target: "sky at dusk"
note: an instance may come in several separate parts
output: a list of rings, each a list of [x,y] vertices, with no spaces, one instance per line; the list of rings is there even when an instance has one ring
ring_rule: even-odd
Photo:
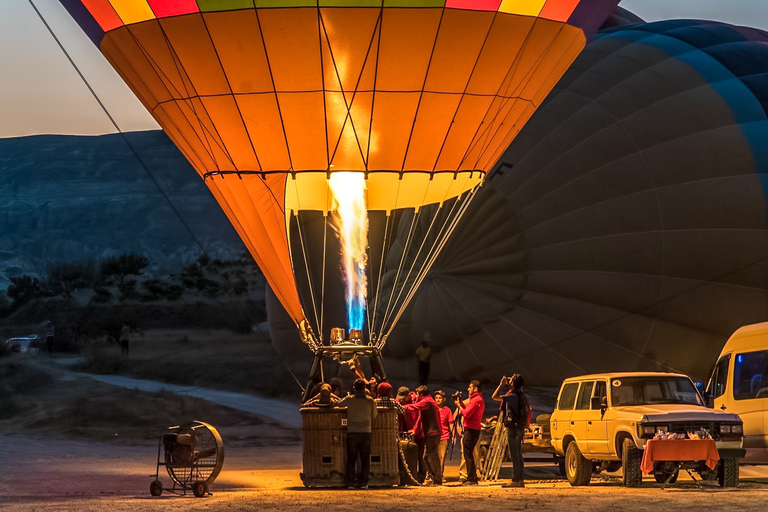
[[[0,137],[12,137],[37,134],[98,134],[116,132],[115,128],[35,11],[34,5],[63,45],[122,131],[157,129],[157,125],[91,42],[71,19],[58,0],[0,0],[0,67],[3,71],[0,80]],[[768,30],[768,1],[762,0],[625,0],[619,4],[647,21],[684,18],[716,20]]]

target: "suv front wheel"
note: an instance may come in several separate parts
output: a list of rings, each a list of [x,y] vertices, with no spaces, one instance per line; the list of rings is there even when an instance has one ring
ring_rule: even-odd
[[[565,458],[565,464],[566,476],[569,482],[573,486],[581,486],[590,484],[592,472],[592,463],[582,455],[575,441],[572,441],[567,448]]]
[[[622,444],[622,454],[623,478],[623,482],[626,487],[639,487],[642,482],[641,462],[642,458],[642,450],[637,449],[634,441],[630,438],[625,438]]]

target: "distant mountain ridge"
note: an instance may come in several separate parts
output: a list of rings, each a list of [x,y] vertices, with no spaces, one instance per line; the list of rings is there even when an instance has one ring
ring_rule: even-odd
[[[104,258],[129,252],[141,253],[151,261],[149,272],[168,272],[194,261],[201,253],[201,245],[212,258],[231,259],[241,254],[245,248],[201,178],[161,130],[96,136],[46,135],[0,139],[0,283],[0,288],[6,288],[10,277],[21,275],[45,276],[47,265],[52,263]],[[142,165],[131,147],[136,149],[147,170]]]

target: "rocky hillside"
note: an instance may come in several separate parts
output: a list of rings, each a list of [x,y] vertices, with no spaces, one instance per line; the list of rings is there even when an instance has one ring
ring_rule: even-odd
[[[10,277],[26,274],[44,277],[48,263],[99,259],[131,252],[145,255],[153,265],[148,272],[165,272],[193,262],[205,249],[212,258],[231,259],[242,253],[244,246],[201,179],[166,136],[159,131],[96,136],[66,136],[48,135],[0,139],[0,248],[0,289],[6,288]]]

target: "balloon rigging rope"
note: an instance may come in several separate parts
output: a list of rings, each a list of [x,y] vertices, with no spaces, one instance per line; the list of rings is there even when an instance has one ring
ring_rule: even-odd
[[[417,263],[418,263],[421,252],[426,244],[433,227],[443,209],[444,200],[436,209],[426,233],[424,233],[422,241],[414,257],[407,274],[403,279],[403,283],[393,304],[395,304],[391,310],[388,309],[382,323],[382,329],[398,307],[399,300]],[[439,243],[439,234],[445,226],[445,222],[440,230],[433,245]],[[450,216],[458,201],[455,201],[451,209],[451,213],[448,214],[446,221]],[[429,189],[427,187],[422,198],[423,203],[428,193]],[[407,304],[407,298],[404,305],[399,306],[399,310]],[[419,214],[423,210],[428,207],[421,207]],[[397,280],[392,291],[393,295]],[[411,229],[415,231],[413,223]],[[409,292],[406,296],[410,295],[410,289]],[[416,273],[418,275],[421,270]],[[428,254],[432,249],[431,247]]]
[[[311,276],[310,267],[307,254],[307,248],[304,240],[302,226],[302,220],[300,214],[295,214],[302,252],[303,260],[307,278],[311,301],[316,323],[316,325],[320,326],[320,320],[318,314],[317,306],[314,293],[314,287]]]
[[[379,263],[378,276],[376,287],[376,291],[374,294],[374,303],[372,320],[369,313],[369,336],[373,336],[375,332],[376,313],[378,309],[378,301],[381,288],[384,267],[386,262],[387,250],[390,233],[390,224],[395,225],[395,216],[391,211],[386,215],[385,224],[385,231],[382,244],[381,258]]]
[[[411,300],[426,276],[460,220],[466,212],[479,187],[475,187],[472,191],[469,191],[464,199],[456,201],[441,229],[442,233],[431,249],[427,260],[419,272],[408,294],[402,303],[398,312],[391,324],[384,338],[389,336]],[[458,203],[462,203],[457,213],[453,215],[454,208]],[[449,222],[447,230],[443,231]]]
[[[207,254],[203,246],[151,172],[146,164],[114,119],[100,98],[74,61],[71,56],[32,0],[28,0],[28,2],[36,14],[80,78],[122,139],[135,156],[140,165],[186,230],[192,239],[199,248],[203,254]],[[279,355],[269,339],[263,332],[260,327],[256,325],[257,330],[270,346],[291,376],[296,382],[303,393],[304,387],[287,364]],[[241,305],[245,308],[250,316],[250,312],[241,301]]]
[[[32,0],[28,0],[29,4],[33,8],[37,15],[82,81],[90,92],[115,129],[132,152],[143,169],[187,231],[203,253],[205,253],[204,248],[180,214],[158,182],[149,170],[147,166],[134,147],[128,140],[124,133],[120,128],[90,84],[63,45]]]

